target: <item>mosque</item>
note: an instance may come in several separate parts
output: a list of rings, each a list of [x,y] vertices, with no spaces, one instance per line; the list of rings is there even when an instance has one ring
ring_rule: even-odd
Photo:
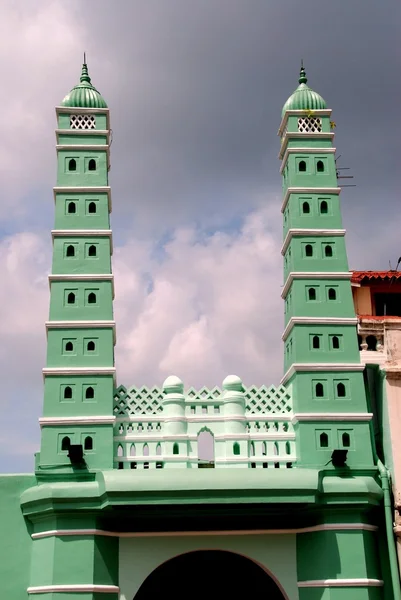
[[[0,475],[0,578],[3,600],[68,600],[241,599],[254,596],[271,600],[401,600],[399,574],[401,522],[399,517],[401,470],[401,358],[398,354],[401,319],[396,294],[401,298],[401,280],[396,272],[350,272],[341,215],[331,112],[322,97],[308,86],[304,67],[300,68],[299,85],[284,105],[279,126],[283,235],[284,374],[279,385],[245,386],[238,375],[229,375],[216,388],[188,389],[177,376],[169,376],[160,388],[117,383],[114,353],[116,326],[113,315],[114,284],[112,268],[111,191],[108,181],[110,165],[110,111],[102,95],[95,89],[84,63],[80,81],[56,108],[57,183],[54,189],[55,211],[49,318],[46,324],[47,341],[40,451],[35,455],[35,474]],[[200,439],[207,434],[214,454],[208,461],[200,457]]]

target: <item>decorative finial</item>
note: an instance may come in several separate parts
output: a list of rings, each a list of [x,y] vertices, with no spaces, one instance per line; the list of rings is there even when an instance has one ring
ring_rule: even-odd
[[[299,81],[300,84],[305,83],[305,84],[307,83],[307,79],[305,69],[303,65],[303,59],[301,59],[301,65]]]
[[[88,73],[88,70],[86,62],[86,52],[84,52],[84,61],[82,66],[82,70],[80,80],[81,83],[85,82],[91,84],[91,80]]]
[[[83,64],[86,64],[86,52],[84,52],[84,55]]]

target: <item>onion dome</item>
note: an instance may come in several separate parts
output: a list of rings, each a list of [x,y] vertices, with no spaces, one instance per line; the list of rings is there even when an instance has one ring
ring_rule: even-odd
[[[82,66],[82,71],[80,81],[65,97],[61,103],[61,106],[83,108],[93,108],[98,109],[107,108],[107,105],[104,99],[98,91],[91,83],[91,78],[89,77],[87,65],[84,56],[84,62]]]
[[[327,107],[325,100],[317,93],[310,88],[307,84],[307,79],[304,67],[302,65],[300,70],[299,85],[292,95],[288,99],[284,105],[282,111],[282,118],[287,110],[313,110],[326,109]]]

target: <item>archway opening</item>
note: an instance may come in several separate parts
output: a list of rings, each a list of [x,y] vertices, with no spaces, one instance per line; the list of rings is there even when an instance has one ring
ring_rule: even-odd
[[[214,436],[212,432],[207,428],[203,428],[198,434],[197,438],[198,456],[198,468],[214,468],[215,464],[214,451]]]
[[[153,600],[160,597],[162,589],[164,598],[172,598],[176,600],[221,600],[225,598],[232,600],[243,600],[251,595],[272,600],[284,600],[285,597],[276,582],[257,564],[245,557],[231,552],[218,550],[199,550],[178,556],[162,564],[149,575],[140,588],[133,600]]]

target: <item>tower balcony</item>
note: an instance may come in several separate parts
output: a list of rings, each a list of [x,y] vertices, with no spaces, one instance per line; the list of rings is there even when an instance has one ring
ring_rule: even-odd
[[[393,367],[397,367],[401,368],[401,317],[394,316],[358,315],[358,339],[360,352],[361,362],[365,364],[373,364],[382,365],[390,363]]]

